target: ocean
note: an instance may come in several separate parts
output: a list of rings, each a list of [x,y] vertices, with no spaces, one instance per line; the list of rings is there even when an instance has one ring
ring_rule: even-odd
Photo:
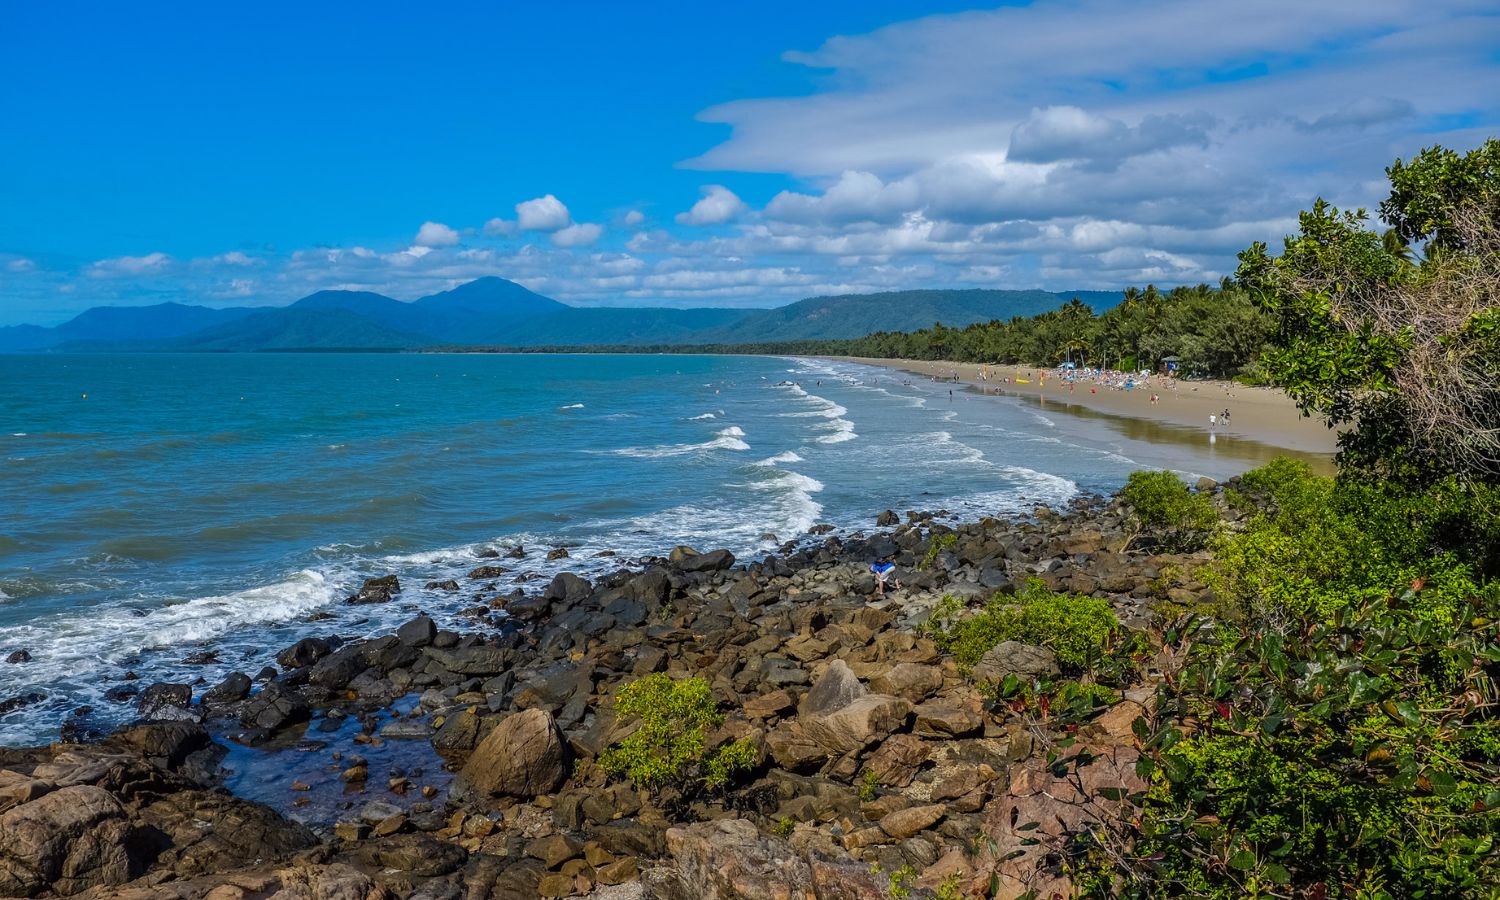
[[[0,700],[35,693],[44,698],[0,717],[0,745],[46,741],[78,706],[102,728],[131,719],[134,703],[113,704],[102,695],[132,672],[141,680],[214,683],[231,669],[254,673],[281,648],[308,634],[378,635],[423,610],[446,623],[477,601],[464,573],[483,563],[503,564],[502,593],[520,576],[532,591],[558,570],[594,574],[684,544],[753,558],[826,522],[846,532],[870,527],[880,510],[941,509],[962,517],[1009,514],[1117,488],[1134,468],[1161,467],[1219,477],[1247,468],[1256,455],[1232,452],[1208,435],[1142,429],[1140,422],[1070,414],[881,369],[824,360],[669,355],[167,354],[0,356],[0,658],[25,648],[32,661],[0,665]],[[405,590],[390,604],[350,606],[342,602],[366,576],[397,574]],[[465,586],[457,593],[422,588],[449,577]],[[481,557],[520,544],[525,559]],[[545,552],[561,545],[571,557],[548,562]],[[208,664],[183,661],[206,650],[216,655]]]

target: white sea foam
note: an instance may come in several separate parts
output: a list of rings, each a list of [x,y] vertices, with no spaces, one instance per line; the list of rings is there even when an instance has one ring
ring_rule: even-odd
[[[559,407],[559,410],[580,409],[586,408],[583,403],[575,403],[573,404],[567,405]]]
[[[707,442],[627,448],[604,451],[590,451],[613,455],[637,458],[665,458],[712,450],[723,450],[742,451],[750,449],[750,445],[743,440],[745,432],[737,426],[730,426],[717,432],[715,438]]]
[[[803,457],[792,451],[784,451],[760,461],[756,464],[763,466],[773,466],[781,464],[789,464],[803,461]]]
[[[834,444],[852,440],[858,437],[854,427],[854,423],[847,419],[835,418],[826,423],[831,432],[814,438],[818,443]]]
[[[689,421],[708,420],[716,418],[716,413],[712,412],[706,412],[699,415],[689,417]]]

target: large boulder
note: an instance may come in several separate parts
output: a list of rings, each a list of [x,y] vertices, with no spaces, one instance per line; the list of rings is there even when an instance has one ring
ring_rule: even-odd
[[[904,698],[914,703],[919,703],[934,694],[943,686],[943,676],[941,670],[934,666],[908,662],[901,662],[871,679],[870,686],[874,691]]]
[[[333,650],[333,646],[326,638],[308,637],[300,640],[278,653],[276,659],[281,668],[289,670],[311,665]]]
[[[240,719],[243,725],[274,731],[307,720],[310,715],[310,706],[306,698],[296,691],[273,682],[243,702],[240,711]]]
[[[832,754],[837,755],[859,751],[884,739],[904,725],[913,707],[909,701],[888,695],[868,694],[833,712],[819,715],[801,715],[800,720],[807,736]]]
[[[641,573],[626,582],[622,589],[625,595],[631,599],[649,606],[655,606],[667,600],[671,591],[671,581],[667,572],[659,568],[653,568]]]
[[[157,682],[146,688],[140,695],[137,706],[140,717],[148,721],[198,721],[200,717],[191,710],[192,687],[187,684]]]
[[[680,569],[685,572],[709,572],[725,570],[733,566],[736,560],[733,554],[726,548],[697,554],[684,554],[677,564]]]
[[[725,819],[668,829],[666,837],[667,848],[675,864],[652,874],[666,883],[655,885],[661,895],[706,900],[766,900],[808,897],[812,878],[807,861],[795,853],[786,842],[762,836],[752,823],[743,819]]]
[[[67,896],[95,887],[122,884],[139,874],[144,862],[133,857],[129,847],[134,831],[121,804],[108,791],[94,785],[74,785],[53,791],[0,815],[0,897],[30,897],[47,890]]]
[[[482,740],[460,772],[458,787],[461,793],[471,792],[482,797],[507,796],[529,799],[555,790],[566,778],[566,746],[563,735],[550,713],[542,709],[534,708],[505,718]]]
[[[396,637],[404,644],[415,647],[424,647],[432,643],[436,635],[437,631],[434,620],[426,615],[420,615],[400,626],[396,632]]]
[[[799,713],[806,715],[827,714],[842,708],[857,699],[866,695],[868,691],[842,659],[835,659],[803,698],[799,706]]]
[[[544,592],[543,597],[549,601],[562,601],[570,604],[580,602],[589,596],[591,589],[591,585],[589,581],[570,572],[561,572],[554,577]]]
[[[983,655],[973,670],[974,680],[986,683],[998,684],[1008,675],[1013,674],[1022,679],[1031,679],[1043,676],[1054,676],[1060,673],[1056,655],[1050,648],[1013,641],[1003,641]]]
[[[512,651],[500,648],[480,646],[449,649],[427,648],[423,651],[441,666],[451,672],[463,675],[478,676],[492,676],[509,670]]]
[[[353,604],[365,604],[389,602],[401,589],[397,576],[393,575],[367,578],[356,594],[346,599],[346,603]]]
[[[219,684],[204,693],[203,702],[209,705],[222,705],[235,703],[247,696],[251,689],[252,682],[249,676],[241,672],[231,672]]]

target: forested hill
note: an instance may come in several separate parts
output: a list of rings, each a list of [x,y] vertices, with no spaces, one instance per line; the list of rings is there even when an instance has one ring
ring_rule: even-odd
[[[228,352],[336,349],[398,350],[499,345],[522,347],[551,346],[574,348],[607,342],[629,346],[726,344],[856,338],[878,331],[909,331],[941,322],[955,326],[1043,312],[1079,295],[1103,306],[1118,303],[1120,294],[992,290],[927,290],[811,298],[774,309],[706,308],[610,308],[569,306],[498,277],[486,277],[409,302],[366,291],[322,290],[283,307],[219,309],[173,304],[144,307],[98,307],[55,329],[25,325],[0,328],[0,351],[139,351]]]
[[[915,290],[869,294],[813,297],[777,308],[756,311],[733,323],[691,335],[696,343],[723,344],[860,338],[878,331],[904,332],[929,327],[939,322],[960,327],[979,322],[1040,314],[1076,297],[1103,308],[1120,303],[1121,292],[1078,292],[1056,293],[1038,290]]]

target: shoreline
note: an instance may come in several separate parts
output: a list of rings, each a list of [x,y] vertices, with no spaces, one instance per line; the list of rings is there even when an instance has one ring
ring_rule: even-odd
[[[869,533],[835,537],[741,563],[727,551],[676,550],[589,580],[570,573],[508,594],[476,570],[465,585],[481,603],[465,628],[444,629],[425,614],[372,639],[304,638],[276,653],[277,667],[208,684],[152,684],[140,693],[138,721],[99,739],[0,751],[0,815],[67,835],[41,847],[0,845],[24,864],[2,894],[69,895],[88,890],[92,900],[247,898],[298,885],[356,896],[449,896],[457,886],[478,884],[489,895],[559,897],[715,896],[703,872],[740,867],[762,895],[820,882],[871,900],[890,896],[891,872],[910,871],[920,887],[1020,885],[1042,871],[1029,827],[1012,828],[1007,803],[1050,803],[1040,745],[1025,715],[1006,705],[995,707],[920,628],[949,593],[974,603],[1039,578],[1049,589],[1104,597],[1128,628],[1152,619],[1151,605],[1170,583],[1185,597],[1203,589],[1185,571],[1162,578],[1161,566],[1188,558],[1124,552],[1131,533],[1119,504],[1097,496],[1006,518],[971,521],[934,513],[881,513]],[[754,756],[731,790],[684,796],[674,788],[644,790],[606,772],[601,753],[630,732],[612,710],[618,689],[652,673],[705,680],[726,716],[713,741],[748,741]],[[1080,734],[1110,754],[1132,752],[1129,724],[1149,700],[1150,687],[1123,691]],[[388,604],[402,587],[388,575],[367,580],[356,601]],[[868,561],[893,558],[901,585],[878,597]],[[107,851],[114,863],[59,878],[56,863]],[[95,818],[73,827],[69,805],[81,802]],[[993,854],[973,850],[981,833],[1000,841]],[[131,843],[137,832],[160,835],[161,847]],[[1041,779],[1035,796],[1013,788]]]
[[[1210,431],[1208,416],[1230,408],[1232,426],[1216,425],[1211,432],[1301,454],[1330,457],[1337,449],[1337,433],[1320,419],[1302,415],[1291,398],[1278,389],[1240,385],[1223,381],[1175,381],[1175,388],[1158,385],[1159,379],[1153,375],[1148,383],[1130,391],[1079,381],[1070,391],[1067,382],[1049,377],[1044,385],[1037,375],[1045,370],[1034,367],[918,360],[832,356],[823,358],[950,381],[957,372],[956,383],[988,395],[1010,396],[1051,409],[1060,409],[1071,414],[1089,413],[1149,421],[1205,433]],[[1153,393],[1160,398],[1156,404],[1150,403]]]

